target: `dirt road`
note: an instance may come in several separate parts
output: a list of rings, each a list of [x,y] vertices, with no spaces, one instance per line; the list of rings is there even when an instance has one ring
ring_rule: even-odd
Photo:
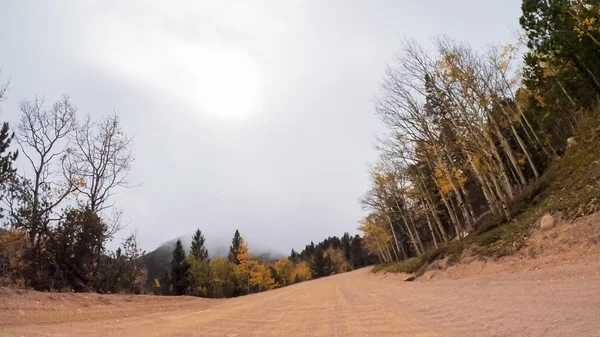
[[[414,282],[403,282],[400,275],[373,275],[366,269],[299,284],[276,290],[235,299],[221,300],[143,296],[104,296],[92,294],[54,294],[5,290],[0,293],[0,336],[241,336],[464,336],[600,336],[600,263],[589,263],[580,265],[562,265],[551,269],[482,275],[457,280],[436,278]]]

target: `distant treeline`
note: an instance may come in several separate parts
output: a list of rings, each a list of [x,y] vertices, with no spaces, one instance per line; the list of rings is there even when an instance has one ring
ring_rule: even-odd
[[[205,238],[201,231],[197,230],[193,237],[187,256],[180,239],[174,244],[170,266],[165,269],[161,277],[152,280],[153,293],[163,295],[189,295],[205,297],[230,297],[244,295],[281,287],[312,279],[341,273],[365,266],[376,261],[376,257],[368,253],[362,246],[362,238],[358,235],[351,237],[347,232],[340,238],[330,237],[317,244],[312,243],[299,253],[292,251],[290,256],[273,262],[261,260],[249,254],[248,245],[236,229],[227,257],[210,258],[205,245]]]
[[[295,263],[306,262],[310,264],[312,278],[316,278],[346,271],[360,268],[377,262],[377,257],[368,253],[363,244],[363,240],[359,235],[351,236],[346,232],[341,238],[335,236],[329,237],[316,245],[312,242],[308,245],[299,253],[293,249],[288,259]]]

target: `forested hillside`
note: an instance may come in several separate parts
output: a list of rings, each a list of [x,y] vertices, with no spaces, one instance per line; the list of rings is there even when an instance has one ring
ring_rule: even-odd
[[[519,43],[481,49],[445,36],[436,38],[430,50],[411,40],[404,43],[396,60],[388,67],[375,102],[376,114],[389,131],[378,139],[379,161],[371,167],[371,188],[360,201],[370,214],[360,222],[367,246],[383,262],[408,261],[395,269],[413,272],[425,262],[444,255],[457,259],[465,248],[476,245],[478,253],[499,256],[516,251],[533,226],[540,212],[564,212],[573,216],[596,210],[599,177],[593,159],[598,147],[598,99],[600,92],[600,6],[596,1],[574,0],[523,0],[520,22],[522,29]],[[572,212],[584,204],[586,212]]]

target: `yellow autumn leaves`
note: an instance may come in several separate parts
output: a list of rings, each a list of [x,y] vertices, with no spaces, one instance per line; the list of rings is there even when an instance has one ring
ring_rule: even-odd
[[[0,231],[0,257],[5,257],[0,260],[0,271],[9,271],[0,273],[0,286],[25,286],[25,280],[23,276],[23,272],[27,266],[27,261],[22,257],[29,242],[26,233],[23,231],[18,230],[10,231]]]
[[[238,282],[238,284],[243,285],[247,292],[251,294],[252,290],[263,291],[274,288],[275,282],[271,274],[270,267],[255,260],[251,259],[248,251],[248,247],[245,241],[242,238],[238,250],[237,258],[240,263],[234,267],[234,273]]]
[[[309,280],[311,277],[309,266],[304,262],[295,264],[287,258],[280,259],[273,264],[266,262],[262,262],[252,258],[248,251],[248,245],[242,238],[238,251],[237,257],[239,264],[234,266],[234,275],[239,285],[244,287],[247,293],[259,291],[263,291],[285,286],[298,282]],[[274,275],[277,275],[278,281],[274,280]],[[271,272],[273,268],[275,273]]]

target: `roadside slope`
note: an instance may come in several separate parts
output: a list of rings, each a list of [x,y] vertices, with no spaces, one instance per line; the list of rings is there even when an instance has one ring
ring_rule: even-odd
[[[600,262],[582,264],[568,264],[527,271],[481,275],[455,280],[432,280],[425,282],[402,282],[404,275],[375,275],[364,269],[244,297],[224,300],[212,300],[189,298],[106,296],[88,294],[60,295],[43,293],[6,291],[0,294],[0,316],[13,318],[0,320],[0,336],[285,336],[530,336],[599,336],[600,325]],[[68,296],[74,303],[57,306],[48,296]]]

